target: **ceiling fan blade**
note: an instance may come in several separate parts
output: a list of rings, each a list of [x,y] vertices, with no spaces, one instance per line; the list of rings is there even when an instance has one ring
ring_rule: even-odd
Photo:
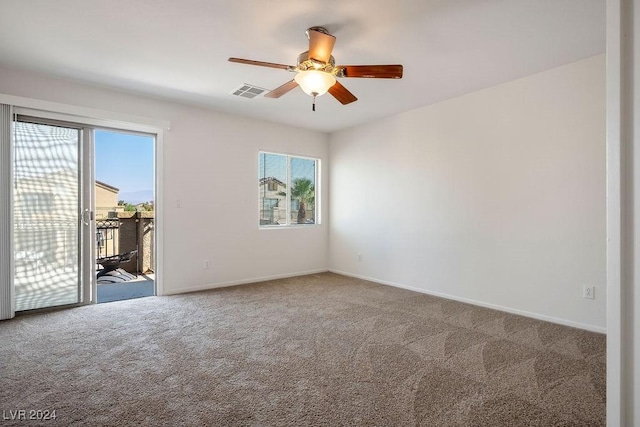
[[[313,29],[308,29],[309,45],[309,58],[324,63],[328,63],[331,57],[332,50],[334,46],[336,38],[332,35],[321,32]]]
[[[281,69],[288,70],[293,67],[287,65],[267,62],[257,61],[232,57],[227,60],[230,62],[252,65],[267,67]]]
[[[292,80],[288,82],[269,92],[265,95],[264,96],[268,98],[278,98],[297,87],[298,83],[294,80]]]
[[[357,100],[357,97],[348,90],[340,83],[336,81],[336,82],[333,86],[329,88],[328,92],[344,105],[348,104]]]
[[[347,65],[337,67],[341,69],[341,76],[344,77],[367,78],[389,78],[398,79],[403,77],[403,66],[398,64],[393,65]]]

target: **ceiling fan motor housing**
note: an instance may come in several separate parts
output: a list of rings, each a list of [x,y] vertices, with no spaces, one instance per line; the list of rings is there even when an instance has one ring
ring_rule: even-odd
[[[320,62],[309,57],[309,50],[301,53],[298,57],[297,62],[296,71],[301,71],[314,70],[323,71],[331,73],[335,70],[335,60],[332,55],[327,63]]]
[[[313,26],[315,27],[311,27],[305,31],[305,34],[309,40],[310,38],[310,33],[311,31],[315,31],[326,35],[331,35],[327,29],[323,27],[319,26]]]

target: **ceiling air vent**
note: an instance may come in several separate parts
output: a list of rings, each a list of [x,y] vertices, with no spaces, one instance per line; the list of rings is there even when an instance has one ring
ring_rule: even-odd
[[[268,91],[266,89],[258,87],[245,83],[233,91],[232,94],[233,95],[245,98],[252,99],[263,94],[263,93]]]

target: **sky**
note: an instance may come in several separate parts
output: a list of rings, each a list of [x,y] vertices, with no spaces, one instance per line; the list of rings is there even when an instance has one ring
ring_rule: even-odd
[[[154,136],[149,136],[120,133],[112,131],[95,130],[95,179],[119,189],[119,199],[126,199],[127,193],[144,192],[150,195],[149,200],[153,197],[154,181]],[[131,202],[137,204],[137,200]]]
[[[287,168],[286,163],[286,156],[278,154],[261,153],[259,160],[259,178],[274,177],[280,180],[281,182],[286,183]],[[315,161],[310,159],[291,157],[291,182],[297,178],[307,178],[315,183]]]

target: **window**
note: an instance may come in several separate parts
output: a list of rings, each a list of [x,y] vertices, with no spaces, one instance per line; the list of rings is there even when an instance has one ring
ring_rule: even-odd
[[[270,209],[277,208],[279,203],[279,199],[273,199],[265,198],[264,201],[265,209]]]
[[[267,226],[308,225],[318,223],[317,217],[316,186],[318,173],[319,159],[308,158],[274,153],[259,152],[259,225]]]

